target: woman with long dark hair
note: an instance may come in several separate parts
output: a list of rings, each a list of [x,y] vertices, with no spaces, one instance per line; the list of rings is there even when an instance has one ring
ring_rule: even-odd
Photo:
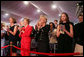
[[[60,18],[60,22],[57,28],[57,32],[58,42],[58,52],[61,53],[69,53],[73,52],[73,44],[72,46],[73,42],[73,24],[69,21],[69,17],[67,13],[63,12]]]

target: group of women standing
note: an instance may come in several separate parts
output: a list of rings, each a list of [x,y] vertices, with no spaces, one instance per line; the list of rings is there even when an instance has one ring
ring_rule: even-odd
[[[57,50],[58,48],[57,53],[72,53],[73,51],[73,43],[74,33],[74,29],[73,22],[72,24],[69,20],[69,17],[67,13],[62,13],[60,19],[59,25],[57,26],[55,32],[56,30],[55,34],[56,33],[55,35],[56,39],[54,40],[57,40],[58,44]],[[10,28],[7,29],[7,33],[9,37],[9,40],[13,42],[13,45],[18,45],[16,44],[16,40],[19,36],[21,39],[21,48],[24,50],[21,50],[21,55],[24,56],[30,56],[30,53],[29,53],[31,46],[31,34],[33,31],[33,27],[29,25],[30,22],[28,18],[24,18],[24,22],[23,20],[24,25],[25,26],[23,26],[18,29],[18,26],[13,24],[16,23],[15,19],[11,17],[9,20],[10,22]],[[49,43],[50,39],[49,41],[49,32],[53,30],[53,28],[49,27],[51,26],[51,22],[50,25],[47,24],[47,17],[43,15],[41,15],[40,18],[35,27],[35,37],[37,44],[37,52],[49,53],[50,52]],[[16,50],[17,49],[13,48],[13,52],[16,52]],[[44,56],[42,55],[37,55],[40,56]]]

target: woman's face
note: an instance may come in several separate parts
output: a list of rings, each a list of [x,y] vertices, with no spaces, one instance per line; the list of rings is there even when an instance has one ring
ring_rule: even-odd
[[[51,22],[50,27],[53,27],[53,24]]]
[[[28,23],[25,19],[24,21],[24,25],[27,25]]]
[[[67,18],[65,14],[62,14],[61,16],[61,20],[64,21],[66,21],[66,17]]]
[[[11,18],[9,18],[9,22],[12,23],[13,23],[13,19]]]
[[[50,24],[50,29],[54,28],[53,27],[53,24],[51,22]]]
[[[54,21],[54,24],[57,24],[57,21]]]
[[[44,17],[41,17],[40,20],[40,22],[44,23],[46,21]]]

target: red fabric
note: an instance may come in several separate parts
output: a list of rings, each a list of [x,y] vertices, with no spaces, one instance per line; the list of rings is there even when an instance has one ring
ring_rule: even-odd
[[[25,29],[25,27],[21,28],[24,30],[24,33],[22,33],[19,35],[22,39],[21,40],[21,49],[26,49],[26,51],[21,50],[21,55],[24,56],[30,56],[30,53],[29,53],[31,45],[31,37],[30,36],[32,31],[32,27],[28,25]],[[27,52],[27,50],[28,50],[28,51]]]
[[[43,53],[30,51],[30,53],[38,54],[42,55],[46,55],[55,56],[69,56],[76,55],[80,55],[80,53],[79,52],[75,53]]]
[[[0,48],[7,48],[9,45],[5,46]]]
[[[50,55],[50,56],[72,56],[72,55],[80,55],[81,53],[77,52],[76,53],[40,53],[40,52],[30,51],[30,53],[34,53],[34,54],[40,54],[40,55]],[[18,47],[14,46],[17,49],[24,50]],[[25,49],[24,49],[25,50]],[[27,50],[26,50],[27,51]]]

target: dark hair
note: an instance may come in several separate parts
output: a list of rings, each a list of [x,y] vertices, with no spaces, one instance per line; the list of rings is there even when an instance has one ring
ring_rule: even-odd
[[[17,23],[15,18],[13,17],[9,17],[12,18],[13,22],[13,23]]]
[[[55,27],[55,26],[53,22],[50,22],[49,25],[52,24],[53,26],[54,29]]]
[[[59,21],[57,20],[53,20],[57,22]]]
[[[83,16],[82,12],[78,17],[81,16]]]
[[[69,17],[67,13],[63,12],[61,15],[59,24],[60,23],[63,23],[62,19],[61,21],[62,14],[65,14],[66,16],[66,22],[70,22],[69,19]]]

